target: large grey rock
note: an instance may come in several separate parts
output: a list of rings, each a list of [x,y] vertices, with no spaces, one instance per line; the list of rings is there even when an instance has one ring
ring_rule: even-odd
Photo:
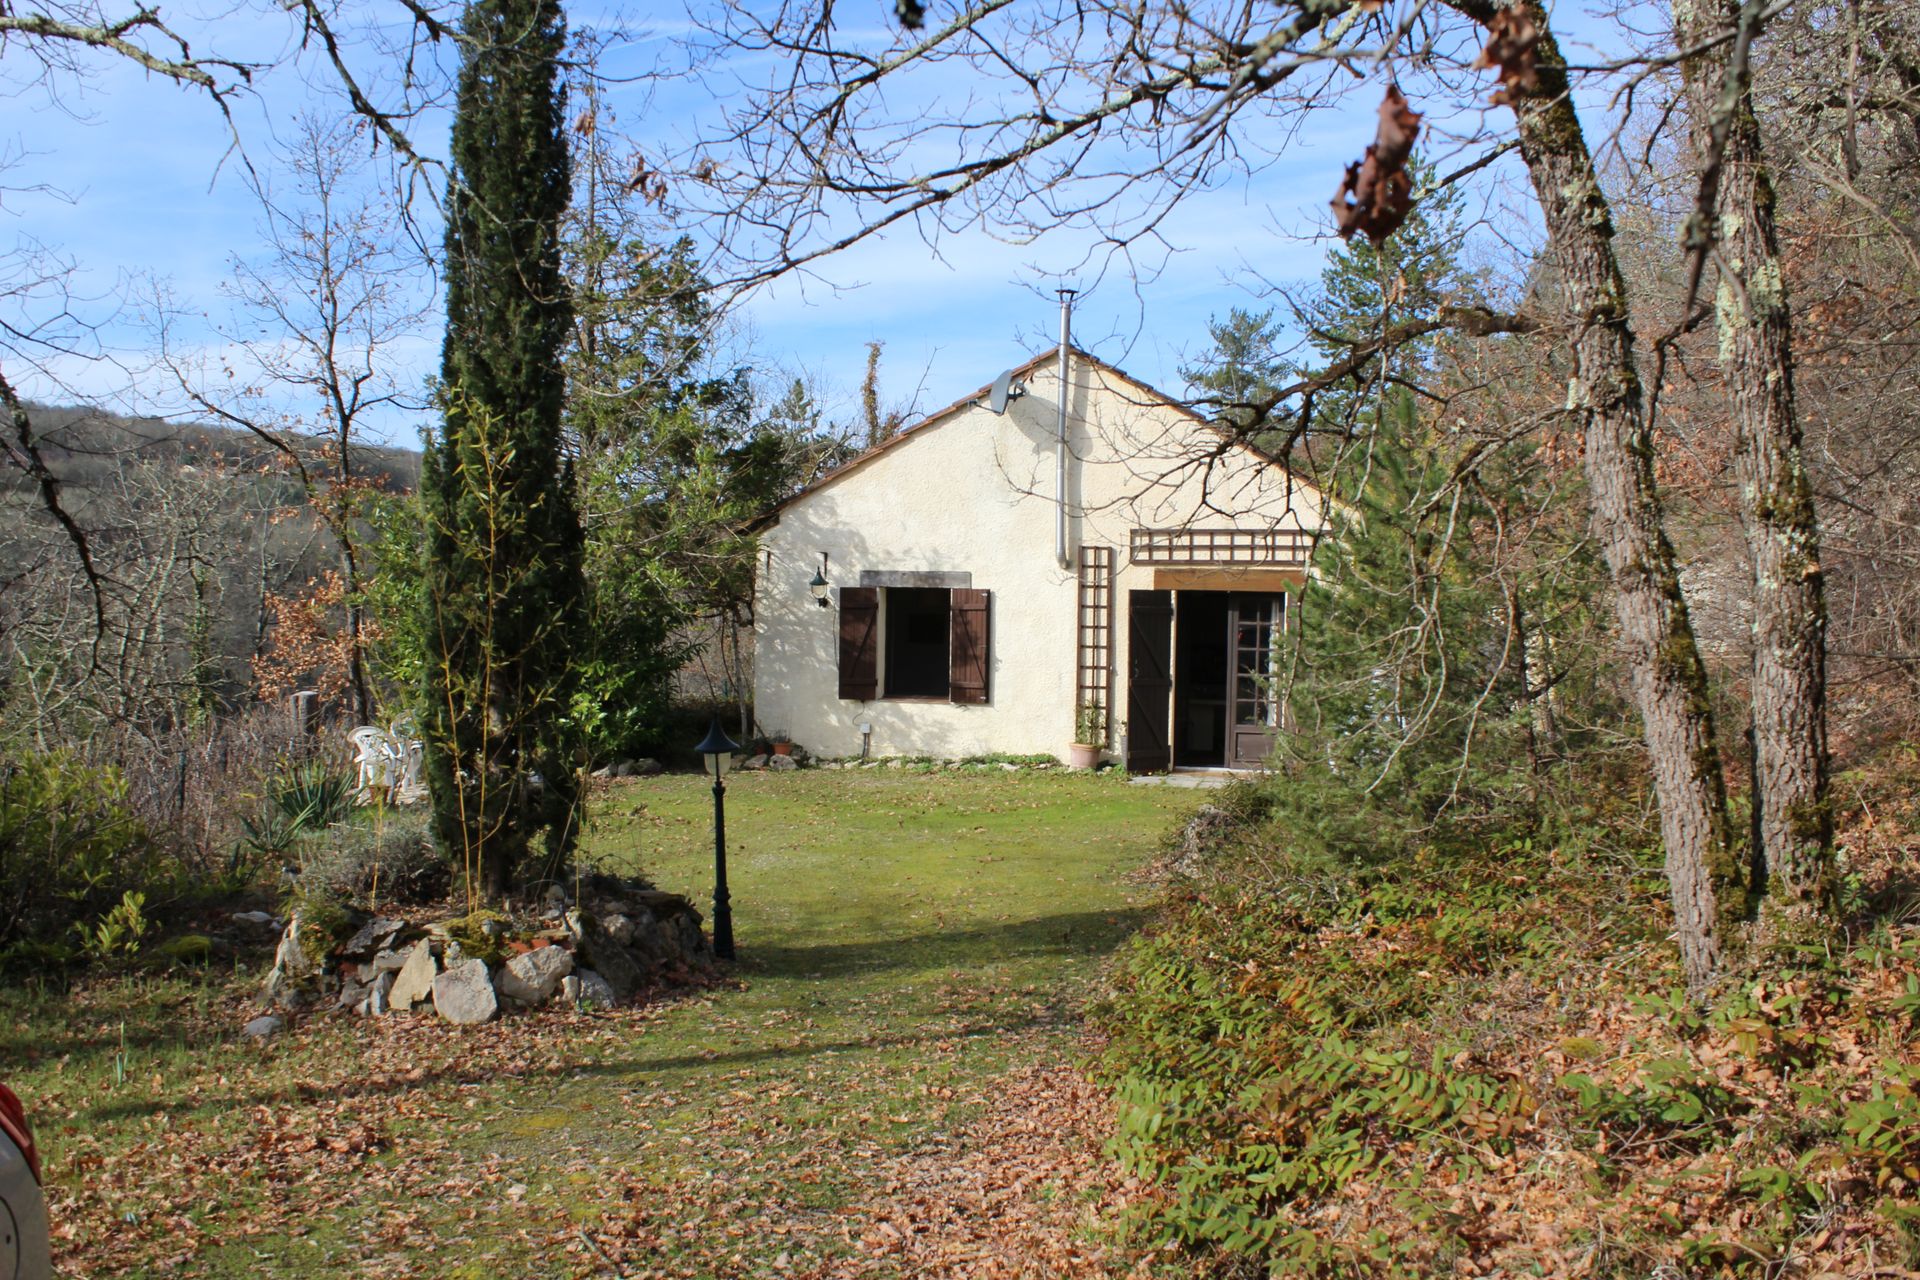
[[[371,957],[382,951],[389,950],[406,926],[405,920],[382,917],[375,917],[362,926],[338,951],[344,957],[357,960]]]
[[[631,946],[635,935],[635,924],[632,918],[623,913],[603,915],[601,923],[611,937],[622,946]]]
[[[395,1012],[409,1012],[415,1004],[430,998],[438,969],[429,942],[423,939],[412,948],[387,997],[389,1007]]]
[[[440,973],[432,982],[432,997],[435,1009],[443,1018],[458,1025],[476,1025],[492,1019],[499,1009],[497,996],[486,962],[476,956]]]
[[[494,982],[500,995],[521,1005],[536,1006],[549,1000],[562,980],[573,971],[572,954],[562,947],[546,946],[512,957],[498,973]]]
[[[321,963],[315,956],[308,936],[312,931],[308,926],[303,913],[296,910],[289,921],[276,950],[275,969],[284,971],[288,976],[297,979],[317,973]]]
[[[404,967],[412,950],[386,949],[377,953],[367,967],[373,974],[397,973]]]
[[[766,771],[774,772],[797,771],[801,765],[791,756],[774,755],[766,760]]]
[[[242,1029],[242,1034],[247,1037],[264,1040],[278,1034],[284,1029],[285,1023],[281,1017],[274,1015],[264,1015],[248,1021]]]
[[[576,1002],[587,1007],[612,1008],[619,1002],[613,987],[605,978],[592,970],[580,970],[567,981],[577,978],[579,984],[577,994],[573,997]]]
[[[628,1000],[644,985],[647,975],[633,955],[621,945],[593,918],[576,909],[566,913],[566,925],[575,942],[578,963],[593,969],[608,983],[618,1001]]]
[[[337,1000],[338,1008],[351,1011],[365,1001],[372,989],[372,983],[360,980],[357,976],[348,975],[343,979]]]

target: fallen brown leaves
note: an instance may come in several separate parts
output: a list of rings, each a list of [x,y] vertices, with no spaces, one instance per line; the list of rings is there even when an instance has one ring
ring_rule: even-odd
[[[882,1169],[876,1193],[854,1211],[868,1222],[858,1241],[865,1255],[895,1260],[905,1275],[960,1280],[1031,1280],[1149,1274],[1144,1263],[1101,1237],[1139,1188],[1100,1153],[1112,1116],[1111,1099],[1073,1068],[1059,1064],[1033,1066],[999,1083],[984,1115],[951,1144],[937,1144],[895,1159]]]

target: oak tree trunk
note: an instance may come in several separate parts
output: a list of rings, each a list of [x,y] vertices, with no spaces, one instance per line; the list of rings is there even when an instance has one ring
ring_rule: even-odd
[[[1536,88],[1512,92],[1520,148],[1549,233],[1551,261],[1558,271],[1574,369],[1568,388],[1568,407],[1584,417],[1585,467],[1593,527],[1610,572],[1621,641],[1642,720],[1658,802],[1676,934],[1688,982],[1699,987],[1716,972],[1745,912],[1745,871],[1734,854],[1706,672],[1695,640],[1672,546],[1665,535],[1654,473],[1653,445],[1635,362],[1626,291],[1614,250],[1610,207],[1599,183],[1545,8],[1536,0],[1517,6],[1538,29]],[[1496,10],[1483,0],[1454,0],[1456,8],[1485,24]]]
[[[1715,161],[1714,134],[1725,131],[1719,151],[1717,225],[1690,225],[1689,244],[1701,253],[1717,242],[1715,316],[1720,358],[1734,434],[1734,458],[1741,518],[1753,568],[1752,718],[1754,735],[1756,860],[1767,900],[1797,913],[1825,911],[1831,895],[1832,833],[1828,796],[1825,658],[1826,611],[1814,499],[1804,462],[1794,389],[1791,324],[1777,239],[1774,195],[1765,165],[1743,57],[1736,62],[1726,42],[1684,63],[1697,165],[1707,175]],[[1675,4],[1676,36],[1685,48],[1734,30],[1742,15],[1735,0]]]

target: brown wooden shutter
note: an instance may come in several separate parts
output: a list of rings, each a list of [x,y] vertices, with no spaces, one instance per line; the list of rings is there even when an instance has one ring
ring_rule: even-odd
[[[989,641],[990,591],[956,588],[950,591],[951,628],[950,659],[950,701],[963,704],[986,704],[989,699],[989,667],[991,656]]]
[[[1129,592],[1129,679],[1127,695],[1126,769],[1131,774],[1163,773],[1169,771],[1173,759],[1170,747],[1170,697],[1172,690],[1173,655],[1171,642],[1174,606],[1171,592],[1156,590],[1133,590]]]
[[[839,592],[838,696],[842,699],[866,701],[876,698],[878,691],[878,641],[879,589],[868,587],[842,587]]]

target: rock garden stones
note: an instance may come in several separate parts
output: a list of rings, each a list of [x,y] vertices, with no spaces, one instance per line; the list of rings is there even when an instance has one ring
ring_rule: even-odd
[[[632,918],[624,913],[617,913],[606,916],[602,921],[602,925],[613,940],[623,946],[631,947],[635,941],[636,925]]]
[[[618,1002],[613,988],[603,976],[591,970],[581,970],[567,980],[578,984],[569,999],[576,1004],[591,1008],[613,1008]]]
[[[574,963],[572,955],[565,948],[550,945],[525,952],[509,959],[496,976],[495,984],[500,995],[522,1006],[537,1006],[548,1001],[564,979],[572,973]]]
[[[593,770],[592,776],[598,779],[610,779],[653,776],[663,772],[663,767],[658,761],[647,758],[619,761]]]
[[[242,1034],[248,1038],[262,1040],[270,1038],[282,1031],[285,1025],[284,1019],[275,1015],[263,1015],[250,1020],[242,1029]]]
[[[263,997],[270,1008],[312,1005],[328,1011],[366,1016],[416,1012],[429,1005],[440,1017],[463,1026],[486,1022],[505,1010],[530,1009],[560,1001],[572,1007],[613,1007],[662,982],[680,981],[711,966],[712,954],[699,913],[685,896],[659,891],[645,882],[592,873],[566,887],[578,890],[579,905],[560,892],[518,916],[491,910],[433,922],[351,913],[324,904],[296,909],[286,927]]]
[[[414,946],[387,996],[388,1007],[397,1012],[409,1012],[413,1006],[431,995],[438,968],[429,942],[422,940]]]
[[[301,1004],[312,994],[321,976],[325,950],[315,945],[312,935],[317,929],[309,925],[302,912],[295,910],[283,933],[276,952],[274,964],[263,987],[262,1002],[267,1005],[291,1007]]]
[[[476,1025],[491,1020],[498,1011],[498,1000],[492,978],[485,960],[475,957],[464,961],[439,974],[432,982],[432,998],[436,1012],[445,1019],[458,1025]]]
[[[405,920],[375,917],[362,926],[348,941],[338,948],[338,954],[345,958],[357,960],[371,957],[382,951],[390,950],[406,927]]]
[[[590,915],[577,909],[568,912],[565,919],[581,964],[591,967],[611,988],[617,1001],[629,999],[644,985],[648,976],[631,952],[620,944]]]

